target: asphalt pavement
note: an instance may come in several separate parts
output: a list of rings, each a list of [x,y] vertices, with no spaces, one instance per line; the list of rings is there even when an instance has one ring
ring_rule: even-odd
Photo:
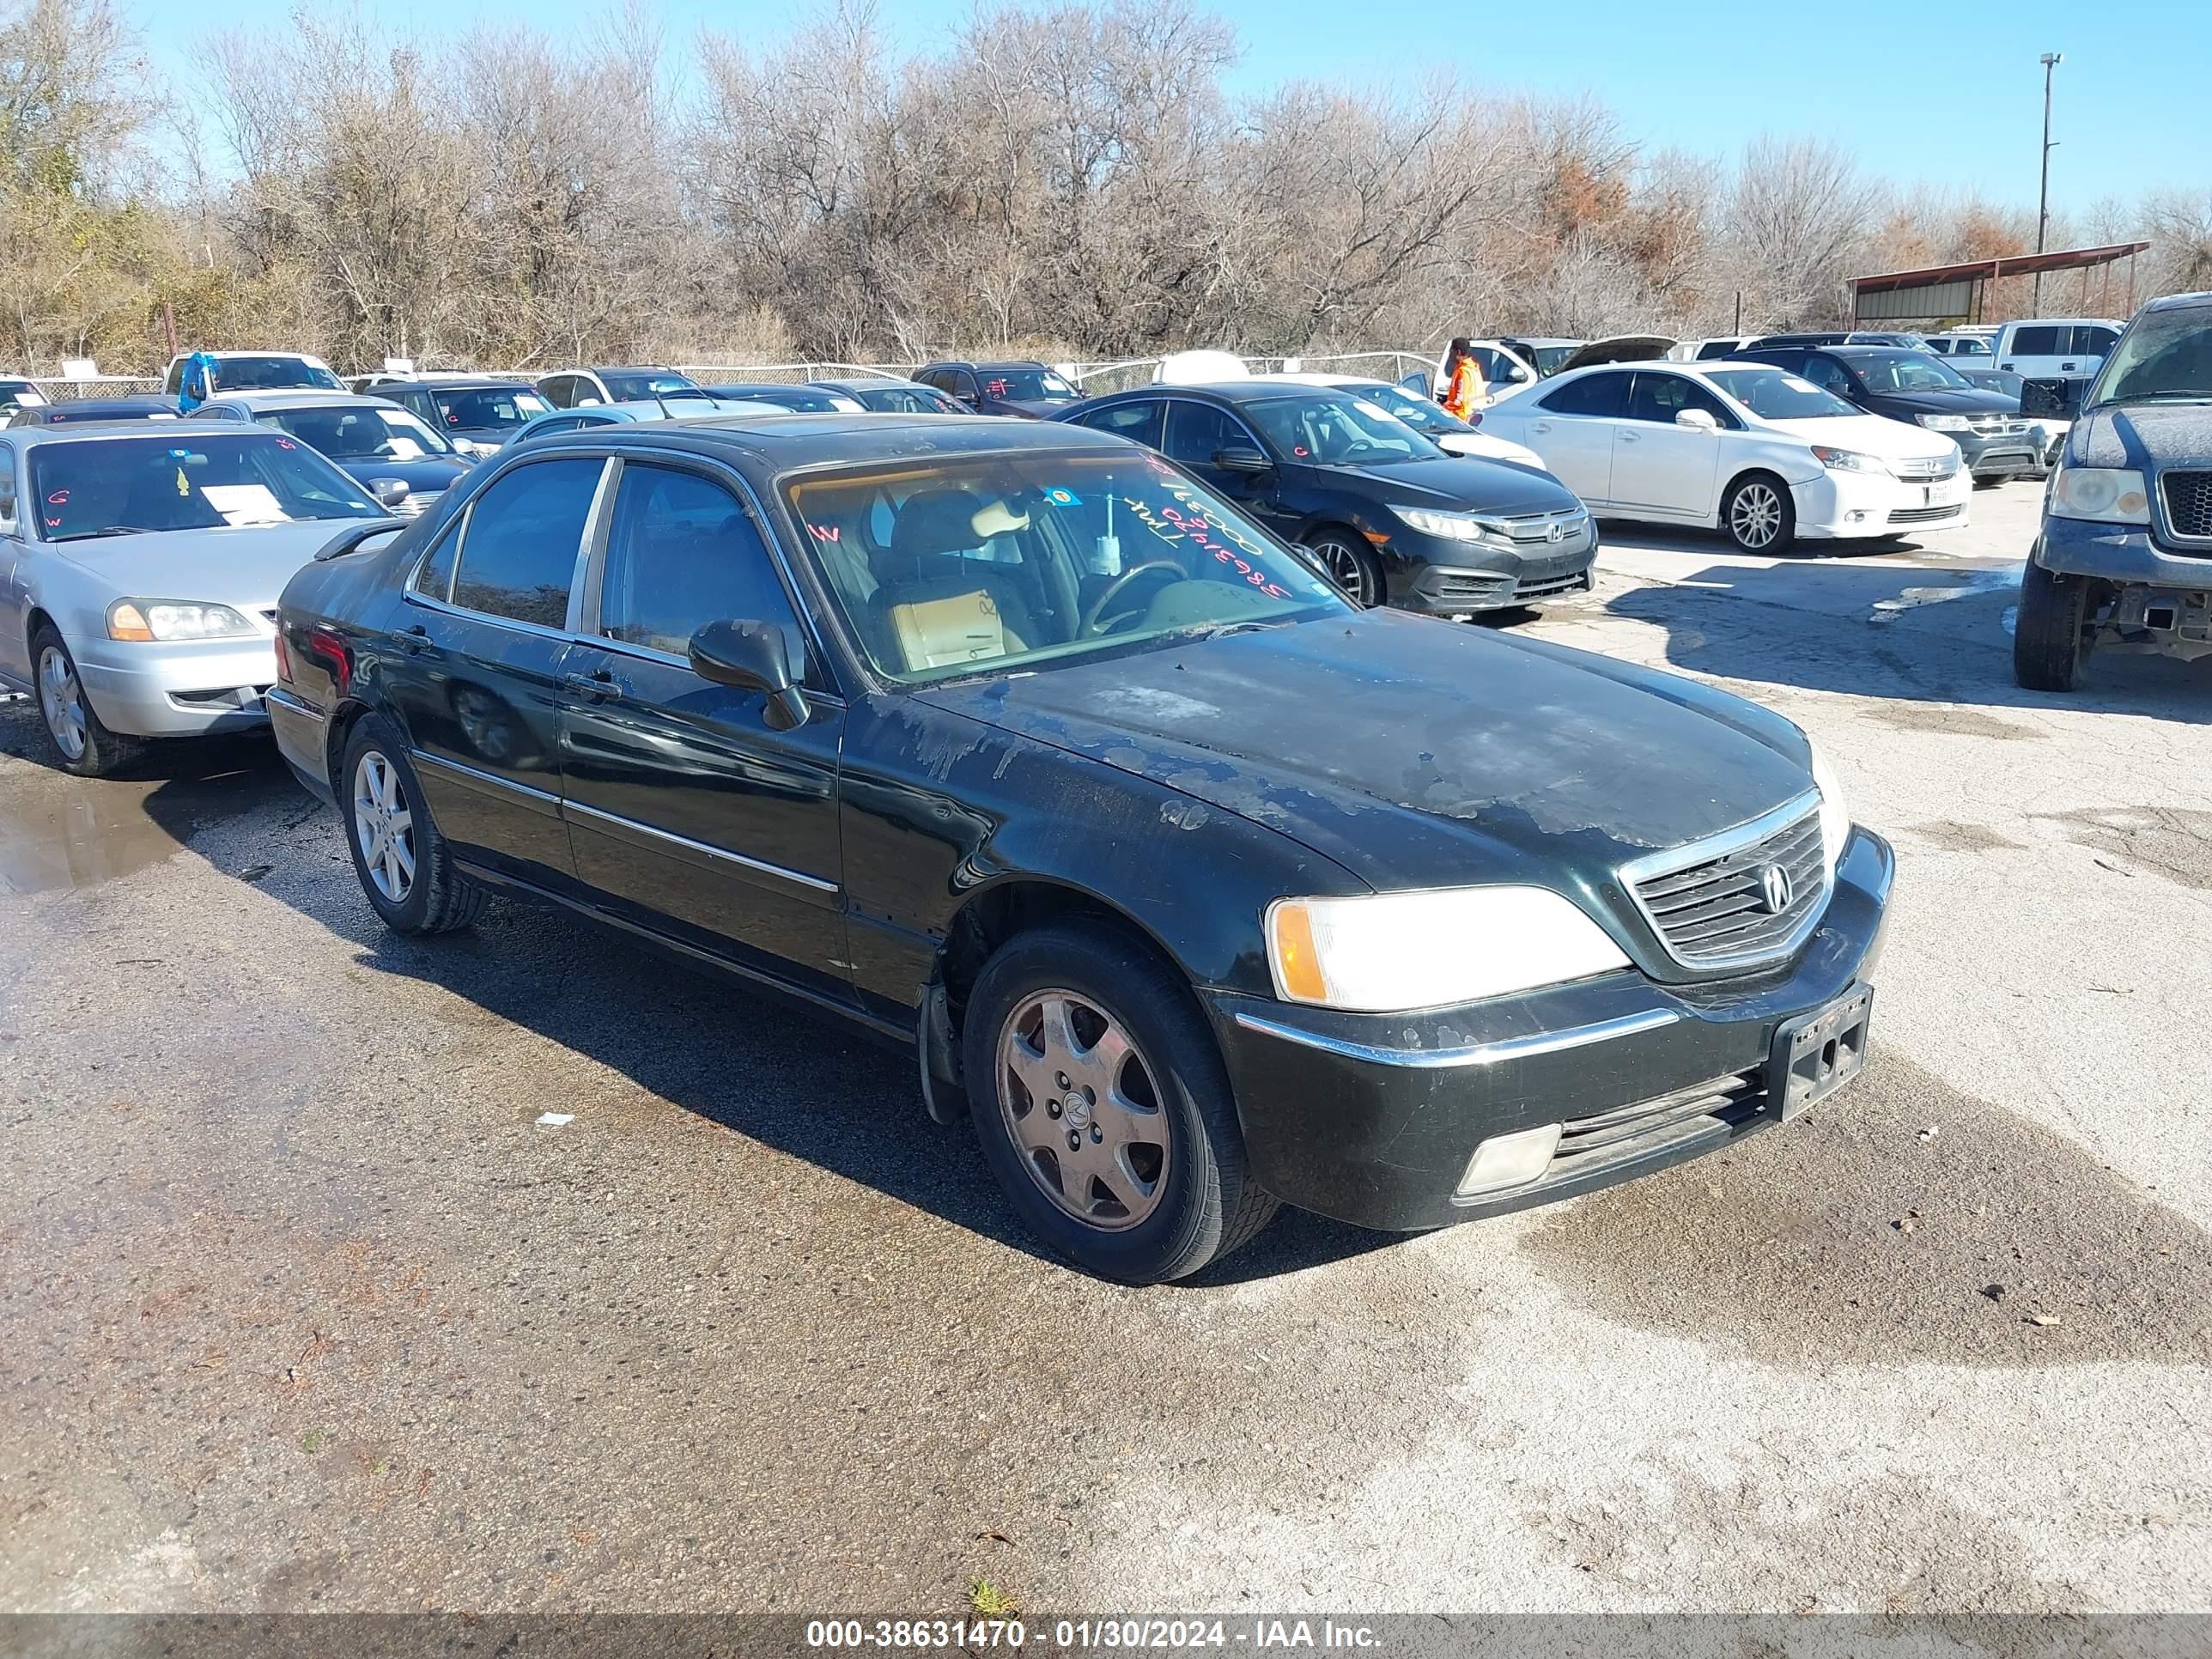
[[[2021,693],[2009,673],[2008,607],[2039,498],[2023,483],[1976,495],[1974,528],[1899,551],[1743,559],[1717,539],[1609,526],[1600,592],[1519,626],[1717,682],[1784,711],[1829,749],[1857,817],[1894,839],[1902,866],[1865,1078],[1802,1121],[1660,1176],[1522,1216],[1399,1240],[1293,1215],[1200,1283],[1146,1291],[1099,1285],[1042,1258],[1011,1224],[967,1133],[927,1121],[910,1062],[555,915],[499,904],[473,933],[417,944],[383,934],[360,895],[336,825],[253,741],[176,750],[131,781],[82,783],[52,769],[27,704],[0,710],[0,1611],[405,1608],[957,1612],[993,1594],[1033,1610],[1462,1609],[1961,1612],[2208,1608],[2212,1528],[2212,666],[2114,659],[2074,698]]]

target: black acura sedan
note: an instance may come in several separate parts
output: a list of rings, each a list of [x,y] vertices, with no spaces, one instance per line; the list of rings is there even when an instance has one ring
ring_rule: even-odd
[[[1596,524],[1578,499],[1559,481],[1523,468],[1448,453],[1376,403],[1354,393],[1255,380],[1210,386],[1153,386],[1092,399],[1053,418],[1133,440],[1159,451],[1284,539],[1312,549],[1345,592],[1358,602],[1460,618],[1589,590],[1598,544]]]
[[[1137,1283],[1185,1276],[1249,1239],[1282,1201],[1378,1229],[1420,1230],[1544,1202],[1657,1169],[1792,1118],[1859,1070],[1893,860],[1883,840],[1851,824],[1821,757],[1788,720],[1711,688],[1558,646],[1358,607],[1228,498],[1149,451],[1083,428],[963,417],[751,416],[597,429],[533,442],[485,464],[421,521],[349,531],[284,590],[270,714],[283,753],[308,787],[337,805],[367,902],[391,928],[428,934],[467,925],[495,892],[552,902],[835,1015],[918,1054],[921,1104],[854,1101],[854,1112],[966,1113],[1006,1198],[1049,1246],[1096,1273]]]

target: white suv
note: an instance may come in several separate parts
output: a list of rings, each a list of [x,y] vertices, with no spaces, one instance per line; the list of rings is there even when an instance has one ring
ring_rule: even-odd
[[[1994,367],[2033,380],[2087,380],[2094,377],[2125,325],[2110,319],[2020,319],[2002,325],[1991,343]]]

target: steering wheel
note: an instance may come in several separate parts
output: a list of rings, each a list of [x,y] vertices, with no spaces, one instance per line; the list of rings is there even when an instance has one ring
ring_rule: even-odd
[[[1078,626],[1077,638],[1088,638],[1103,631],[1102,624],[1108,605],[1138,577],[1150,572],[1164,570],[1173,572],[1178,578],[1184,574],[1182,567],[1174,560],[1157,559],[1138,564],[1115,579],[1085,612]]]

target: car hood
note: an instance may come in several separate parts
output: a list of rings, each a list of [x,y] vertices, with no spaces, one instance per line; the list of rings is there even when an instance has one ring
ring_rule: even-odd
[[[2068,459],[2070,465],[2133,469],[2150,473],[2172,466],[2212,468],[2212,403],[2191,404],[2172,403],[2100,407],[2077,415],[2069,436]]]
[[[353,520],[327,520],[153,532],[52,544],[50,550],[89,572],[115,596],[217,603],[245,607],[273,604],[289,580]]]
[[[407,460],[348,460],[337,463],[353,478],[364,484],[384,479],[395,479],[406,483],[414,495],[440,494],[470,469],[469,464],[453,458],[430,456]]]
[[[2020,399],[1996,391],[1979,388],[1936,388],[1871,393],[1878,402],[1908,408],[1915,412],[1968,414],[2019,413]]]
[[[1030,419],[1048,420],[1066,410],[1077,407],[1076,404],[1062,400],[1036,399],[991,398],[985,400],[993,410],[1007,412]]]
[[[1385,504],[1510,514],[1565,511],[1580,505],[1577,497],[1554,479],[1532,476],[1525,467],[1475,456],[1441,456],[1388,465],[1311,467],[1311,471],[1324,477],[1344,480],[1360,495]]]
[[[1907,421],[1875,414],[1768,422],[1770,430],[1808,445],[1817,444],[1875,455],[1887,461],[1939,457],[1957,447],[1946,434],[1931,432]]]
[[[1540,641],[1377,610],[1188,643],[1026,675],[932,688],[918,694],[935,705],[1089,757],[1276,830],[1334,860],[1380,890],[1519,879],[1585,890],[1600,906],[1620,862],[1740,824],[1799,796],[1811,786],[1802,734],[1782,717],[1697,683]]]

